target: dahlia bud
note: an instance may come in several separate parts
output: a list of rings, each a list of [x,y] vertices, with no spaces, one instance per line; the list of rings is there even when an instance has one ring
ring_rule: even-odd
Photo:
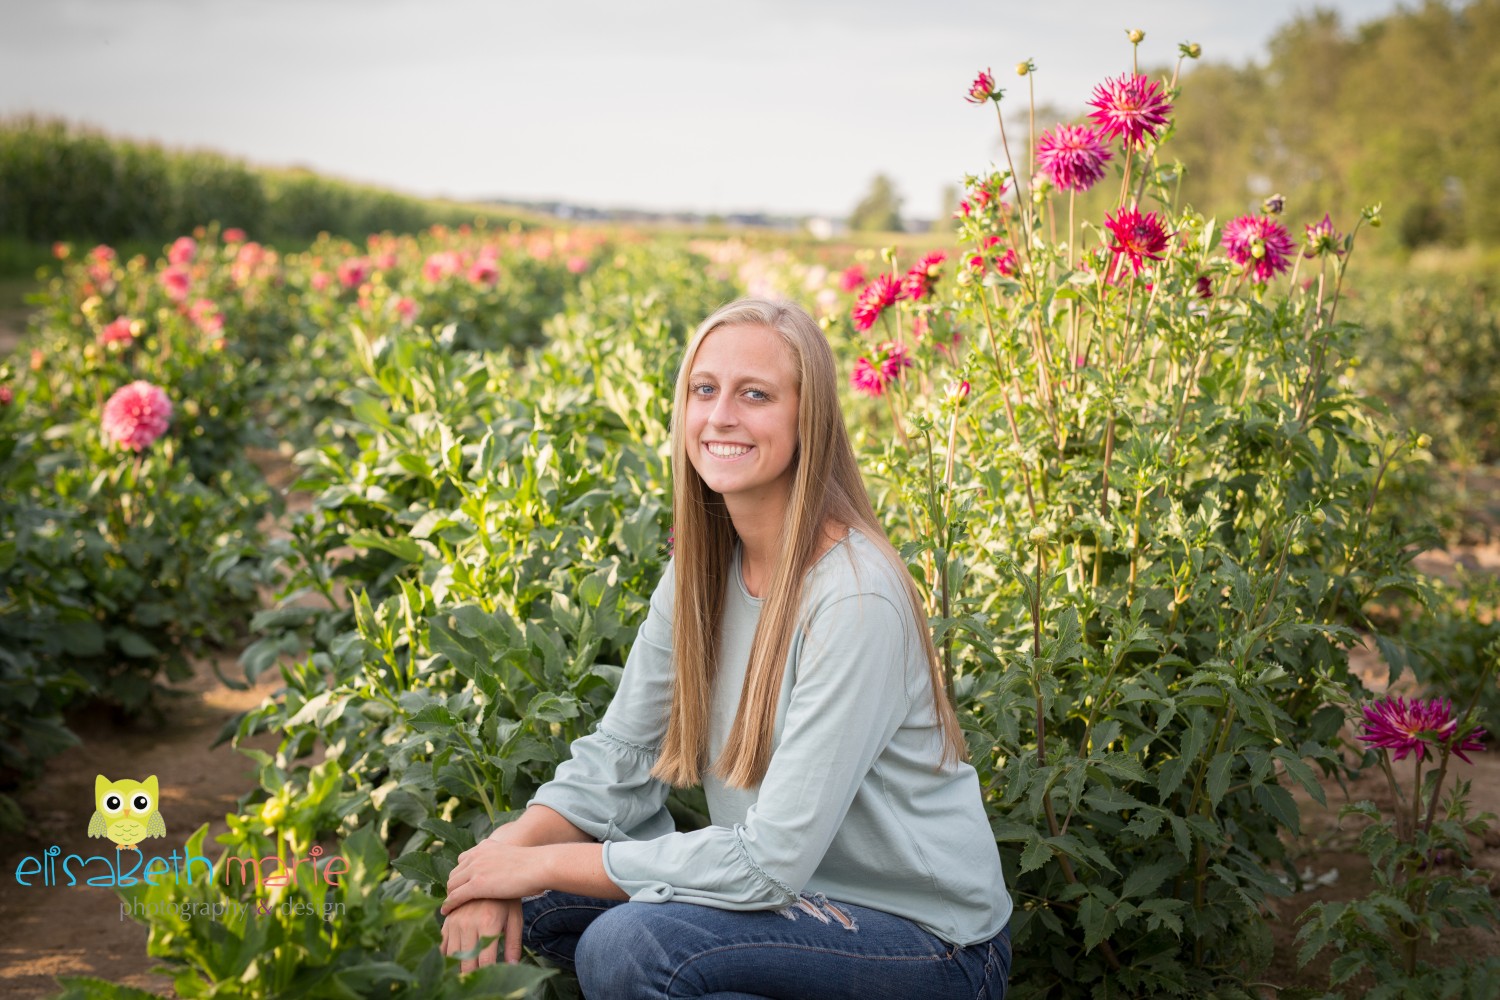
[[[1046,542],[1049,537],[1049,532],[1044,526],[1038,525],[1030,530],[1028,537],[1031,542],[1039,545]]]
[[[1183,43],[1179,45],[1179,52],[1183,57],[1188,58],[1197,59],[1201,57],[1201,45],[1197,43]]]
[[[949,400],[960,407],[971,391],[971,384],[966,380],[962,380],[955,384],[950,383],[948,394]]]
[[[1431,446],[1432,440],[1429,434],[1423,433],[1417,437],[1416,443],[1419,448],[1425,449]]]
[[[1281,214],[1284,208],[1285,200],[1283,194],[1277,193],[1268,197],[1263,201],[1262,210],[1264,214],[1275,215]]]
[[[999,100],[1002,95],[1002,91],[995,87],[994,80],[991,72],[987,70],[979,72],[968,91],[965,99],[971,103],[982,104],[989,100]]]
[[[1133,45],[1138,45],[1145,39],[1145,33],[1139,29],[1129,29],[1127,32],[1129,40]]]
[[[1015,69],[1016,74],[1021,77],[1027,76],[1034,68],[1030,59],[1016,64]]]
[[[1326,523],[1327,517],[1325,512],[1320,508],[1313,510],[1310,516],[1312,523],[1316,526],[1320,526]]]
[[[1290,547],[1291,554],[1300,556],[1306,553],[1307,549],[1306,544],[1299,540],[1293,542]]]

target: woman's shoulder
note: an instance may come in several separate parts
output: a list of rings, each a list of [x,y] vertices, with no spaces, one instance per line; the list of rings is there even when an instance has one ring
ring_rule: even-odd
[[[858,595],[876,595],[884,597],[901,606],[907,602],[907,592],[883,546],[858,527],[850,527],[846,535],[827,550],[815,563],[807,579],[808,596],[815,603],[829,603]]]

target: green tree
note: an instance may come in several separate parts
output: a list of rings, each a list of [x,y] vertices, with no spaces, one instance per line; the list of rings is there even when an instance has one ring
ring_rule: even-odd
[[[901,199],[891,179],[883,174],[877,174],[872,181],[868,192],[852,211],[849,218],[850,230],[857,231],[898,232],[903,230],[900,214]]]

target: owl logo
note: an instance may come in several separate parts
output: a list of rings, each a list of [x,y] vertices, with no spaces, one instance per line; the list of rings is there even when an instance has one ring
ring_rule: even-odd
[[[158,809],[158,781],[155,775],[150,776],[143,782],[128,780],[110,781],[101,774],[96,777],[96,807],[89,824],[88,835],[92,837],[105,837],[117,844],[117,849],[141,850],[135,845],[147,837],[162,837],[166,835],[165,823]]]

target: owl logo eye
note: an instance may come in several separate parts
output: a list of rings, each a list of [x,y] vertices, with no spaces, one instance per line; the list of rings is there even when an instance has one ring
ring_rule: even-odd
[[[131,808],[137,812],[148,812],[151,807],[151,800],[145,793],[138,793],[131,798]]]
[[[105,799],[103,805],[104,811],[111,813],[117,813],[121,811],[124,803],[122,797],[116,793],[111,793]]]

